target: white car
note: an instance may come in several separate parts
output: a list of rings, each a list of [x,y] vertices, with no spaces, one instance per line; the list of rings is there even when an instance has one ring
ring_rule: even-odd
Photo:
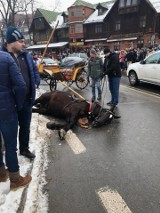
[[[135,86],[138,85],[139,82],[145,82],[157,85],[160,85],[160,51],[156,51],[148,56],[143,60],[142,61],[130,64],[129,65],[127,69],[127,75],[129,79],[131,86]]]

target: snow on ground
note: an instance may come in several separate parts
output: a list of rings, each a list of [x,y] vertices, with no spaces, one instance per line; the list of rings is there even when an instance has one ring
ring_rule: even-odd
[[[19,155],[19,151],[17,151],[18,155],[19,162],[20,168],[20,174],[24,177],[27,173],[32,175],[32,180],[28,187],[24,188],[24,187],[19,189],[15,191],[10,191],[10,184],[9,179],[4,183],[0,183],[0,213],[15,213],[19,212],[28,213],[46,213],[48,210],[48,195],[44,192],[43,188],[46,184],[46,180],[45,171],[47,168],[49,162],[47,156],[47,152],[49,144],[50,136],[50,131],[46,128],[46,124],[49,120],[45,117],[37,114],[33,114],[32,117],[31,127],[30,142],[30,149],[36,156],[33,162],[24,157]],[[38,89],[37,92],[37,96],[46,91]]]

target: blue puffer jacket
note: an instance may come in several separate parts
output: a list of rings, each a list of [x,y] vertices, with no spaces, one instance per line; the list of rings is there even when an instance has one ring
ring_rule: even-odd
[[[33,104],[35,100],[36,90],[36,85],[39,85],[40,83],[40,77],[37,66],[35,64],[33,61],[33,59],[31,55],[26,51],[24,51],[20,54],[22,54],[26,61],[29,69],[29,72],[31,84],[31,97],[30,97],[32,100],[32,104]],[[2,49],[2,50],[7,52],[7,50],[3,44]]]
[[[3,121],[9,118],[14,113],[22,108],[26,92],[26,85],[24,81],[23,77],[18,68],[15,62],[11,56],[7,53],[0,51],[0,121],[3,120]]]

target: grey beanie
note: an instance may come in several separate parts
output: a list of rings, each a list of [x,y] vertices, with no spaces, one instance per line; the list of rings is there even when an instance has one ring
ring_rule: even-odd
[[[97,55],[97,51],[96,53],[95,49],[92,48],[90,51],[90,55],[91,54]]]
[[[24,39],[24,37],[21,31],[16,28],[17,27],[10,26],[7,28],[6,35],[6,42],[8,43],[12,43],[19,40]]]

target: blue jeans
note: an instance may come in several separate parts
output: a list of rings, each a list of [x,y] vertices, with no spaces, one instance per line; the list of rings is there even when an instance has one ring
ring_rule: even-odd
[[[109,88],[111,95],[111,101],[113,105],[117,105],[119,101],[119,91],[120,81],[121,77],[108,77],[109,84]]]
[[[25,100],[23,107],[18,113],[19,129],[19,147],[20,151],[24,151],[24,150],[29,148],[29,144],[30,130],[30,126],[32,114],[32,103],[30,99],[29,100]]]
[[[0,132],[1,132],[4,139],[5,151],[5,155],[6,163],[9,172],[15,172],[19,171],[19,168],[17,154],[17,140],[18,122],[18,117],[16,113],[13,113],[11,117],[10,118],[6,120],[0,121]],[[3,158],[2,148],[2,144],[0,141],[0,167],[4,165]]]
[[[101,89],[101,84],[100,86],[101,79],[92,79],[92,97],[95,98],[96,98],[96,90],[95,92],[97,86],[98,93],[98,97],[101,97],[102,92]]]

